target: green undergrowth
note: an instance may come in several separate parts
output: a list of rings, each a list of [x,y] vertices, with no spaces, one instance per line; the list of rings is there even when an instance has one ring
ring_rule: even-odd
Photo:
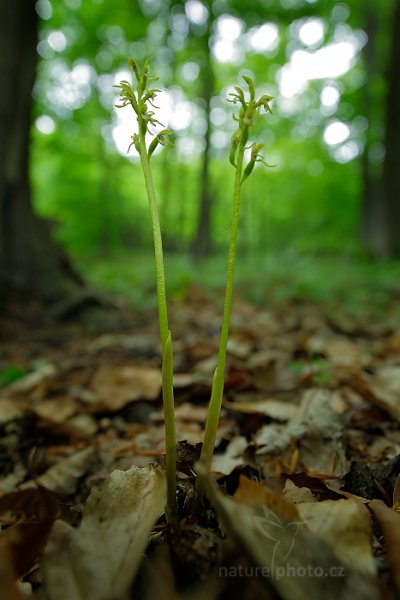
[[[383,262],[370,260],[363,256],[299,254],[293,251],[243,255],[237,265],[236,278],[238,296],[253,302],[261,307],[278,307],[291,299],[325,304],[328,308],[345,310],[351,313],[369,315],[374,318],[384,318],[388,305],[400,300],[400,261]],[[110,257],[79,259],[81,270],[92,285],[105,292],[127,296],[136,310],[155,306],[153,256],[149,253],[135,253],[131,251],[119,252]],[[165,260],[166,276],[170,298],[178,302],[184,300],[190,287],[194,286],[202,288],[206,297],[220,295],[226,267],[224,254],[194,263],[188,255],[167,252]]]

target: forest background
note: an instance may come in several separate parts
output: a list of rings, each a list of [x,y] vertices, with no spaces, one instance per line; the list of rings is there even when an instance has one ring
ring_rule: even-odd
[[[160,149],[153,161],[172,293],[179,296],[192,281],[222,284],[229,230],[230,192],[233,170],[227,158],[231,134],[235,126],[227,96],[243,74],[254,76],[258,91],[274,96],[272,116],[259,122],[257,138],[265,144],[265,159],[275,167],[259,166],[243,190],[239,275],[249,296],[262,300],[269,296],[306,295],[318,300],[336,297],[349,302],[384,298],[398,289],[400,244],[400,80],[397,73],[400,60],[400,0],[334,2],[326,0],[118,0],[39,0],[35,3],[22,0],[1,3],[1,60],[0,275],[3,289],[15,288],[55,299],[81,285],[83,281],[113,292],[124,292],[138,306],[147,301],[149,288],[154,288],[148,208],[136,151],[127,152],[134,126],[133,112],[114,108],[118,91],[112,85],[131,77],[126,58],[150,61],[153,73],[159,76],[159,120],[174,133],[174,148]]]

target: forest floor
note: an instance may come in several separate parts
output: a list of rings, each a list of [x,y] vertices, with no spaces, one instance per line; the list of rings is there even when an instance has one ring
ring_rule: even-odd
[[[258,305],[243,299],[246,289],[240,289],[233,307],[223,406],[212,474],[198,473],[208,499],[199,499],[193,485],[218,347],[222,293],[185,285],[170,304],[170,327],[173,334],[178,455],[178,523],[169,528],[164,519],[165,483],[163,472],[164,438],[157,315],[153,304],[133,311],[124,299],[113,302],[107,310],[93,308],[74,314],[74,307],[65,306],[56,319],[44,318],[41,303],[18,301],[1,315],[0,472],[0,599],[15,600],[30,597],[41,600],[96,600],[136,598],[229,598],[258,599],[349,598],[353,600],[400,597],[400,296],[393,294],[358,311],[344,303],[286,299],[270,305],[260,295]]]

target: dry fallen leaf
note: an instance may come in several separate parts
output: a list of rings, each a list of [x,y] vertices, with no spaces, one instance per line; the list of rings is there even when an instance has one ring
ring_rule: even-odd
[[[338,412],[334,393],[330,391],[317,388],[312,388],[303,392],[299,408],[285,426],[270,424],[261,428],[256,435],[255,439],[259,447],[258,454],[277,454],[292,444],[294,440],[300,440],[307,435],[310,439],[319,440],[323,443],[329,439],[335,440],[340,437],[344,428],[351,418],[352,413],[350,410],[343,412]]]
[[[341,439],[326,439],[321,436],[310,436],[306,435],[300,441],[298,445],[299,453],[299,462],[307,473],[313,476],[325,479],[330,478],[341,478],[348,472],[350,463],[346,456],[346,451],[343,443]]]
[[[65,496],[73,493],[77,487],[79,478],[86,473],[93,464],[95,456],[95,452],[93,448],[86,448],[67,457],[60,460],[36,479],[36,483],[56,493],[61,496]]]
[[[208,412],[208,408],[205,406],[197,406],[188,402],[183,403],[178,405],[175,410],[175,417],[176,421],[189,422],[197,422],[201,424],[204,424],[206,420]],[[155,411],[151,416],[152,420],[157,421],[164,421],[164,414],[163,410]]]
[[[52,530],[42,561],[42,570],[44,575],[43,598],[47,600],[108,600],[112,598],[124,600],[129,597],[129,587],[141,562],[143,553],[148,543],[149,534],[154,524],[163,511],[166,501],[166,487],[164,473],[158,469],[150,467],[142,469],[133,466],[129,471],[113,471],[102,489],[93,489],[85,507],[83,519],[79,528],[74,529],[62,521],[57,521]]]
[[[56,495],[42,487],[10,492],[0,498],[0,522],[11,525],[0,532],[0,546],[6,549],[12,563],[13,571],[20,576],[27,572],[36,560],[45,543],[51,527],[54,521],[60,514],[60,503]]]
[[[387,558],[391,568],[392,575],[397,591],[397,598],[400,594],[400,515],[396,512],[388,507],[380,500],[372,500],[368,506],[372,511],[381,526],[386,546]]]
[[[203,466],[198,464],[197,469],[201,484],[216,511],[220,521],[227,533],[234,538],[252,561],[261,568],[267,585],[272,585],[283,600],[304,600],[304,598],[321,598],[332,600],[353,600],[357,598],[365,600],[379,600],[379,594],[374,580],[356,572],[348,565],[343,565],[333,554],[326,544],[312,533],[306,531],[301,523],[285,521],[264,506],[251,506],[239,504],[229,497],[223,495]]]
[[[30,394],[39,386],[50,381],[57,373],[56,368],[48,363],[42,366],[38,369],[20,378],[16,381],[3,388],[2,395],[14,397],[23,394]]]
[[[393,508],[396,512],[400,512],[400,475],[398,475],[396,479],[396,480],[393,491]]]
[[[280,518],[286,521],[299,521],[299,515],[295,506],[278,493],[242,475],[239,480],[239,486],[234,495],[235,502],[251,506],[264,506],[273,511]]]
[[[400,367],[385,366],[377,371],[377,374],[370,380],[370,388],[378,403],[382,406],[398,421],[400,421]]]
[[[157,599],[168,600],[217,600],[221,598],[221,591],[223,579],[214,575],[208,576],[201,584],[187,590],[177,590],[174,571],[168,544],[165,543],[158,546],[152,554],[144,559],[141,570],[140,577],[140,596],[141,600],[153,600]],[[134,589],[131,597],[133,598],[136,590]]]
[[[0,598],[7,600],[24,600],[24,597],[18,589],[16,583],[16,576],[13,568],[9,550],[5,544],[0,543]]]
[[[212,471],[222,474],[228,475],[237,467],[242,465],[244,461],[243,458],[243,453],[248,445],[246,438],[237,435],[228,445],[223,453],[214,453],[212,460]]]
[[[42,400],[34,406],[34,411],[36,415],[47,422],[51,425],[58,425],[63,423],[78,411],[79,407],[77,402],[72,398],[66,395],[54,397],[48,399]]]
[[[90,385],[93,396],[88,403],[90,412],[99,412],[105,410],[116,411],[122,408],[130,402],[139,399],[154,400],[159,397],[161,390],[161,371],[158,369],[142,367],[124,366],[121,367],[105,366],[100,368],[94,376]]]
[[[328,359],[334,366],[345,367],[352,369],[358,369],[365,365],[368,361],[368,357],[363,352],[360,346],[346,338],[337,338],[326,341],[324,345],[323,350]]]
[[[74,438],[85,439],[92,439],[98,428],[98,424],[94,417],[90,415],[86,414],[79,414],[74,416],[60,426],[56,429],[58,432],[63,433],[70,436]]]
[[[28,408],[28,404],[26,401],[25,403],[17,402],[14,398],[2,397],[0,400],[0,424],[5,423],[11,420],[21,416],[25,413]]]
[[[143,335],[104,334],[94,339],[88,344],[88,353],[98,353],[105,350],[113,349],[120,347],[136,353],[140,355],[152,353],[156,354],[158,346],[158,341],[157,337],[150,336],[149,334]]]
[[[315,502],[317,501],[314,495],[310,489],[306,487],[298,487],[294,482],[289,479],[287,479],[282,493],[283,497],[289,502],[295,504],[306,502]]]
[[[349,386],[360,395],[367,400],[383,409],[393,417],[396,421],[400,421],[400,406],[399,402],[400,394],[400,367],[383,367],[377,371],[376,375],[373,376],[366,373],[358,374],[353,374],[348,381]]]
[[[371,547],[372,529],[368,511],[364,505],[352,499],[341,499],[339,500],[327,500],[319,502],[307,502],[298,504],[297,508],[301,517],[305,522],[310,530],[327,543],[343,564],[351,565],[352,569],[356,570],[363,574],[376,577],[376,567]]]
[[[267,399],[263,400],[260,400],[248,402],[236,402],[226,403],[226,407],[245,414],[259,414],[271,417],[272,419],[280,421],[287,421],[295,417],[299,409],[298,405],[288,402],[280,401],[272,399]]]

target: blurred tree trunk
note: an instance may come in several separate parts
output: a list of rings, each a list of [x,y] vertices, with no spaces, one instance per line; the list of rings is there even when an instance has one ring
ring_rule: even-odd
[[[383,168],[382,187],[387,235],[387,245],[386,252],[389,257],[400,257],[400,75],[399,71],[400,59],[400,0],[395,0],[392,27],[392,44],[388,75],[388,84],[386,108],[385,139],[385,156]]]
[[[29,156],[32,96],[32,90],[35,78],[37,55],[36,51],[38,28],[38,19],[35,10],[35,2],[16,0],[9,2],[2,0],[0,4],[0,80],[1,84],[0,105],[0,283],[3,293],[10,289],[30,292],[48,298],[57,298],[77,288],[81,281],[73,271],[67,258],[51,239],[48,229],[33,213],[31,199],[31,188],[29,178]]]
[[[381,72],[378,65],[377,48],[378,20],[377,7],[374,0],[366,0],[363,12],[363,27],[368,37],[368,41],[364,48],[363,53],[364,66],[366,74],[366,82],[363,88],[363,112],[368,122],[364,150],[361,161],[362,181],[362,189],[361,239],[364,247],[373,254],[382,254],[385,243],[385,239],[383,223],[383,205],[379,200],[379,182],[380,176],[379,169],[373,167],[370,158],[371,149],[375,140],[376,119],[372,89],[372,84]]]
[[[206,127],[204,137],[204,148],[201,167],[200,178],[199,208],[197,228],[192,248],[192,253],[195,258],[203,258],[209,254],[212,246],[212,230],[211,221],[212,197],[210,177],[211,125],[210,115],[211,109],[211,101],[214,90],[214,74],[210,46],[210,42],[212,22],[211,4],[208,4],[209,15],[207,29],[202,40],[204,47],[204,64],[201,72],[202,82],[202,88],[201,99],[203,100],[206,122]]]
[[[365,6],[365,27],[368,37],[368,42],[364,54],[364,58],[367,77],[364,100],[365,104],[365,114],[369,123],[369,130],[362,162],[363,184],[362,229],[362,240],[366,249],[376,256],[385,258],[400,256],[400,179],[399,175],[400,163],[400,82],[398,74],[398,66],[400,62],[400,0],[393,0],[393,7],[390,21],[392,25],[391,46],[390,54],[385,76],[387,87],[387,94],[385,110],[385,135],[384,139],[385,153],[382,174],[376,173],[369,160],[369,151],[375,134],[369,132],[374,127],[373,106],[374,99],[371,90],[371,84],[379,75],[376,38],[380,8],[371,0]]]

